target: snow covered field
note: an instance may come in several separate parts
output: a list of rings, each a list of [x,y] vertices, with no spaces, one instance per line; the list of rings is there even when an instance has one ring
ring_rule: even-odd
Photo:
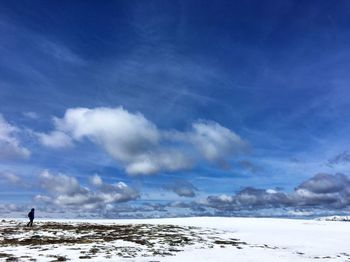
[[[0,261],[74,261],[78,260],[93,261],[218,261],[313,261],[350,261],[350,223],[337,221],[303,220],[263,218],[235,218],[202,217],[198,218],[184,218],[140,220],[94,220],[82,221],[74,220],[36,221],[34,228],[25,228],[25,220],[16,220],[6,219],[2,221],[0,229]]]

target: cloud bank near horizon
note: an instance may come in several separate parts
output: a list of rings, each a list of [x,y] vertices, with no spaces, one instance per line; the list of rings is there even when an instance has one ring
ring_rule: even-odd
[[[318,208],[334,210],[344,209],[350,207],[350,180],[346,175],[339,173],[335,174],[319,173],[298,185],[292,193],[286,193],[276,189],[260,189],[252,187],[248,187],[241,190],[236,194],[231,196],[227,195],[209,196],[204,203],[204,204],[217,209],[231,211],[245,209],[281,208],[286,208],[290,207],[297,208]]]
[[[215,215],[224,216],[237,215],[290,216],[339,214],[346,211],[350,206],[350,178],[343,174],[332,174],[320,173],[302,182],[291,192],[284,192],[279,189],[262,189],[251,187],[246,187],[232,195],[210,195],[204,198],[200,196],[202,192],[191,183],[185,180],[174,181],[163,185],[158,189],[165,189],[178,195],[182,199],[163,202],[147,202],[147,196],[142,195],[139,191],[122,182],[112,183],[105,183],[99,175],[89,176],[86,183],[81,183],[73,176],[62,174],[55,174],[45,170],[36,176],[36,181],[32,187],[41,192],[33,196],[33,201],[31,205],[35,206],[43,216],[61,213],[68,217],[86,216],[115,218],[122,217],[166,217],[170,215],[182,216]],[[0,174],[0,180],[11,185],[16,184],[22,188],[28,186],[24,179],[14,174]],[[24,212],[30,205],[16,205],[4,204],[0,206],[4,214]]]

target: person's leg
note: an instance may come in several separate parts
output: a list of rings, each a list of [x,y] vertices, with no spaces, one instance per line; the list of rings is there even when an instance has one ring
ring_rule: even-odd
[[[33,220],[31,218],[30,223],[30,227],[34,226],[33,225]]]

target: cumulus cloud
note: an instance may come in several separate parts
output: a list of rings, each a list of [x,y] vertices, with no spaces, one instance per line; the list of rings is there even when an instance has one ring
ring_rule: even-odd
[[[29,158],[30,154],[30,151],[26,148],[21,146],[19,140],[16,135],[21,131],[16,127],[10,124],[5,120],[1,114],[0,115],[0,160],[3,159],[24,159]]]
[[[316,174],[315,176],[303,182],[291,193],[285,193],[275,189],[260,189],[249,187],[243,189],[236,194],[231,196],[226,195],[212,196],[208,196],[204,204],[205,205],[216,209],[225,210],[259,209],[268,208],[281,208],[286,207],[301,208],[305,208],[309,207],[316,208],[339,209],[349,207],[350,205],[350,181],[348,177],[342,174]]]
[[[196,187],[189,182],[188,181],[178,180],[179,181],[174,181],[174,182],[164,186],[164,189],[168,190],[173,192],[179,196],[184,197],[195,197],[196,193],[198,190]]]
[[[191,141],[201,154],[204,158],[210,161],[223,161],[226,157],[226,156],[238,154],[247,149],[247,144],[236,134],[227,128],[222,126],[217,123],[209,121],[198,121],[192,125],[193,131],[189,135]]]
[[[272,190],[266,190],[249,187],[240,191],[234,196],[223,195],[217,196],[209,196],[207,199],[209,206],[219,209],[231,209],[235,210],[244,209],[269,208],[275,208],[283,206],[289,206],[293,201],[285,193]]]
[[[350,181],[348,177],[343,174],[336,174],[334,175],[321,173],[316,175],[310,179],[302,183],[296,188],[295,195],[297,201],[303,205],[308,206],[326,206],[336,208],[342,208],[350,205]]]
[[[95,175],[89,178],[89,183],[94,186],[99,187],[103,185],[103,182],[100,176],[96,174]]]
[[[55,175],[51,174],[48,170],[46,170],[39,174],[39,179],[40,187],[49,192],[59,194],[73,195],[77,193],[83,193],[87,192],[87,189],[83,188],[80,184],[76,178],[62,174]]]
[[[195,160],[199,157],[211,162],[223,163],[227,158],[243,152],[246,148],[246,143],[237,134],[215,122],[201,121],[193,123],[191,130],[181,132],[177,131],[160,130],[156,125],[148,120],[141,113],[131,113],[121,107],[116,108],[73,108],[66,111],[63,118],[55,118],[55,130],[48,134],[41,134],[40,138],[43,145],[54,147],[58,145],[65,146],[70,146],[70,138],[76,141],[88,140],[105,150],[109,155],[120,163],[129,174],[151,174],[163,171],[174,171],[191,168]],[[62,143],[63,139],[68,143]]]
[[[34,200],[43,202],[47,204],[53,204],[60,206],[77,207],[87,209],[97,209],[104,208],[109,204],[113,204],[137,199],[139,195],[135,189],[131,188],[124,183],[120,182],[113,184],[105,184],[97,174],[89,180],[92,181],[94,188],[83,187],[76,178],[62,174],[53,175],[49,171],[45,170],[39,176],[39,182],[40,186],[46,193],[35,196]]]
[[[348,187],[350,186],[350,182],[347,176],[344,175],[339,173],[334,175],[323,173],[319,173],[310,179],[300,184],[297,189],[298,190],[304,189],[317,194],[335,193],[340,192],[344,190]]]
[[[145,152],[136,159],[126,164],[126,172],[129,174],[153,174],[162,171],[175,171],[190,168],[192,165],[192,160],[190,155],[188,155],[184,152],[180,152],[176,150],[170,149],[158,149],[156,148],[152,151]]]

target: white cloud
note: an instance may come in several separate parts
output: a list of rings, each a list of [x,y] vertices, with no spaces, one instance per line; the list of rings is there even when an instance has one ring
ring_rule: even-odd
[[[94,176],[89,179],[95,187],[95,190],[82,186],[76,178],[62,174],[53,175],[49,171],[45,170],[39,176],[39,185],[47,194],[40,194],[34,197],[34,201],[39,201],[50,204],[54,204],[60,206],[74,206],[85,209],[104,208],[109,204],[123,202],[133,200],[139,197],[138,192],[134,189],[121,182],[114,184],[107,184],[103,182],[101,178],[97,175]]]
[[[273,189],[266,189],[266,193],[271,194],[276,194],[279,192],[277,190]]]
[[[224,160],[227,156],[237,154],[243,151],[247,150],[247,143],[243,140],[236,134],[232,131],[222,126],[215,122],[209,121],[198,121],[191,126],[193,126],[193,130],[190,134],[191,141],[199,151],[203,157],[209,161],[220,161]]]
[[[196,193],[198,190],[194,185],[187,181],[182,180],[178,180],[164,186],[164,189],[168,190],[173,192],[179,196],[184,197],[195,197]]]
[[[51,192],[57,194],[67,194],[69,195],[78,193],[82,193],[86,192],[86,189],[82,188],[76,178],[69,176],[63,174],[53,175],[47,170],[46,170],[39,174],[40,187],[49,192]]]
[[[22,180],[18,176],[13,173],[9,172],[0,172],[0,181],[3,180],[4,180],[9,183],[17,185],[20,184],[22,184]]]
[[[219,196],[218,195],[218,199],[223,202],[231,202],[233,201],[233,197],[232,196],[228,196],[228,195],[223,194]]]
[[[131,113],[121,107],[116,108],[76,108],[68,109],[63,118],[54,118],[56,130],[48,134],[40,134],[40,138],[43,145],[54,147],[67,147],[71,145],[70,137],[76,141],[89,140],[103,149],[113,158],[121,164],[129,174],[151,174],[163,171],[176,171],[192,167],[195,159],[202,158],[211,162],[224,162],[226,158],[245,151],[246,144],[237,134],[215,122],[199,121],[194,123],[191,130],[182,132],[162,130],[139,113]]]
[[[89,181],[91,185],[96,186],[102,186],[103,182],[101,178],[101,177],[96,174],[95,175],[89,178]]]
[[[192,160],[185,153],[173,150],[167,150],[169,151],[164,150],[155,151],[146,153],[138,158],[137,161],[132,161],[126,165],[126,172],[133,175],[140,174],[153,174],[162,171],[174,171],[179,170],[186,169],[192,166]]]
[[[275,189],[261,189],[250,187],[245,188],[232,196],[220,195],[222,196],[208,196],[204,204],[213,208],[223,210],[230,211],[246,209],[283,208],[314,208],[334,210],[345,210],[349,208],[350,204],[350,179],[343,174],[329,174],[321,173],[314,176],[300,184],[293,192],[287,193],[282,192]]]
[[[26,148],[21,146],[16,134],[20,132],[20,130],[16,127],[10,124],[5,120],[1,114],[0,115],[0,160],[3,159],[14,159],[21,158],[25,159],[30,157],[30,151]]]
[[[59,131],[53,131],[47,134],[43,133],[36,133],[39,139],[39,142],[43,145],[49,147],[58,149],[61,148],[65,148],[73,146],[72,140],[70,136],[69,136],[63,132]]]
[[[109,109],[111,108],[98,108],[94,109],[80,108],[76,108],[67,110],[63,119],[55,119],[57,129],[64,131],[71,135],[74,139],[79,140],[87,138],[96,144],[104,148],[114,158],[124,162],[131,162],[137,156],[142,156],[144,152],[157,145],[159,141],[159,133],[155,125],[150,122],[140,114],[132,114],[121,108]]]

